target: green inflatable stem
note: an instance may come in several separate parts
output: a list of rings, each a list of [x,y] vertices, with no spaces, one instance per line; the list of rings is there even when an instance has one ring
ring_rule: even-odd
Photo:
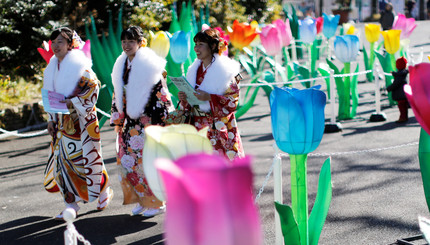
[[[343,120],[345,119],[349,119],[351,118],[350,111],[351,103],[350,99],[351,99],[350,93],[351,89],[351,77],[349,76],[345,76],[347,77],[344,77],[343,100],[339,102],[339,119]],[[350,72],[350,64],[351,63],[348,62],[344,63],[344,67],[343,74],[349,74]]]
[[[351,114],[350,113],[351,118],[354,118],[356,115],[356,113],[358,105],[359,96],[357,87],[358,83],[358,75],[354,75],[353,77],[352,75],[351,86],[351,97],[352,101]],[[356,74],[359,70],[359,64],[357,64],[355,71]]]
[[[422,179],[425,197],[429,212],[430,210],[430,137],[428,133],[423,129],[421,128],[420,134],[419,145],[418,153],[419,159],[420,168]]]
[[[294,216],[298,224],[301,245],[308,245],[308,205],[307,182],[307,154],[300,154],[296,155],[290,154],[291,170],[291,194],[292,208]]]

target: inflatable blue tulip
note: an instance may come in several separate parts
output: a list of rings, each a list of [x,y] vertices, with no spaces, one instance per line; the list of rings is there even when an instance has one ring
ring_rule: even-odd
[[[323,12],[323,17],[324,21],[323,25],[323,29],[322,31],[324,35],[327,39],[329,39],[335,35],[339,21],[340,17],[340,15],[328,15],[324,13]]]
[[[272,133],[277,145],[281,150],[290,154],[306,154],[315,150],[320,143],[324,132],[324,125],[325,119],[324,114],[324,110],[326,103],[326,94],[320,90],[320,85],[309,88],[302,90],[286,87],[279,88],[275,87],[270,96],[271,115],[272,123]]]
[[[316,22],[314,19],[310,18],[306,18],[303,20],[299,20],[299,28],[300,40],[305,43],[308,44],[312,44],[314,41],[316,37],[317,33]]]
[[[172,58],[175,63],[180,64],[184,63],[187,59],[190,53],[191,45],[190,40],[191,36],[191,32],[178,31],[173,34],[173,35],[170,40],[170,54]]]
[[[334,51],[336,56],[340,61],[344,63],[348,63],[356,60],[356,58],[359,52],[359,40],[357,36],[355,35],[345,35],[343,36],[336,36],[336,38],[334,42]]]

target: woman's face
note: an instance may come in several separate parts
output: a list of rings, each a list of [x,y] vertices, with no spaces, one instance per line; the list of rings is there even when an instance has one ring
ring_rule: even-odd
[[[131,61],[133,59],[136,53],[140,46],[140,43],[136,40],[130,40],[126,38],[127,39],[121,40],[122,46],[122,48],[124,52],[128,57]]]
[[[203,61],[204,60],[212,60],[212,55],[211,50],[209,47],[208,43],[203,42],[199,41],[198,40],[195,44],[194,50],[197,56],[197,58]]]
[[[58,35],[58,37],[52,41],[51,47],[55,55],[58,59],[60,61],[62,61],[68,52],[70,48],[71,44],[69,44],[65,38],[61,35]]]

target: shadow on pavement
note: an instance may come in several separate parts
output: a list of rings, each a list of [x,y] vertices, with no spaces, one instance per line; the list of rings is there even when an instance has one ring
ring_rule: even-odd
[[[66,226],[65,222],[55,220],[51,217],[35,216],[19,219],[5,223],[0,225],[0,244],[19,244],[23,245],[54,244],[64,244],[64,239],[63,234],[65,230]],[[79,215],[74,224],[77,230],[82,236],[92,244],[112,244],[117,243],[116,237],[124,236],[144,230],[156,225],[156,222],[147,222],[147,218],[141,216],[119,215],[105,216],[81,219],[81,217],[97,211],[93,211]],[[132,244],[163,244],[163,234],[158,234],[135,242]]]

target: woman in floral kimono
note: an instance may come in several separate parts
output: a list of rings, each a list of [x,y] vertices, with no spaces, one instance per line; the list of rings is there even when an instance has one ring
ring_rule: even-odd
[[[163,120],[166,116],[171,106],[170,96],[163,73],[166,61],[146,46],[146,41],[143,36],[143,32],[140,27],[132,26],[122,32],[121,39],[123,52],[117,59],[113,68],[112,77],[114,88],[114,95],[112,109],[111,125],[115,126],[115,130],[118,134],[117,149],[117,163],[119,167],[120,181],[124,196],[123,204],[138,203],[132,211],[133,216],[141,213],[148,217],[164,212],[165,208],[164,203],[157,199],[152,192],[144,175],[142,163],[142,157],[144,142],[144,127],[148,125],[163,125]]]
[[[178,97],[180,101],[180,110],[191,110],[192,120],[195,127],[200,130],[205,127],[209,127],[208,136],[213,146],[215,151],[231,160],[244,157],[244,153],[234,113],[235,113],[239,96],[239,92],[238,83],[241,77],[239,73],[240,65],[235,61],[225,56],[219,55],[225,50],[227,45],[226,41],[221,38],[219,32],[214,29],[207,29],[196,34],[194,38],[195,45],[194,49],[198,59],[188,68],[187,77],[188,82],[194,87],[196,91],[195,96],[204,103],[192,108],[187,101],[187,95],[183,92],[179,92]]]
[[[107,207],[113,196],[113,192],[108,185],[108,177],[102,157],[99,127],[95,106],[101,84],[91,69],[92,63],[81,50],[71,49],[78,46],[79,37],[68,28],[61,28],[56,30],[51,34],[52,48],[54,54],[44,72],[44,79],[43,88],[64,95],[65,99],[59,102],[67,104],[69,114],[57,113],[49,113],[48,131],[52,138],[50,155],[45,172],[45,187],[47,191],[52,192],[60,191],[63,197],[67,207],[72,207],[76,212],[80,209],[77,202],[90,202],[98,199],[97,209],[102,210]],[[55,219],[63,219],[62,211]]]

